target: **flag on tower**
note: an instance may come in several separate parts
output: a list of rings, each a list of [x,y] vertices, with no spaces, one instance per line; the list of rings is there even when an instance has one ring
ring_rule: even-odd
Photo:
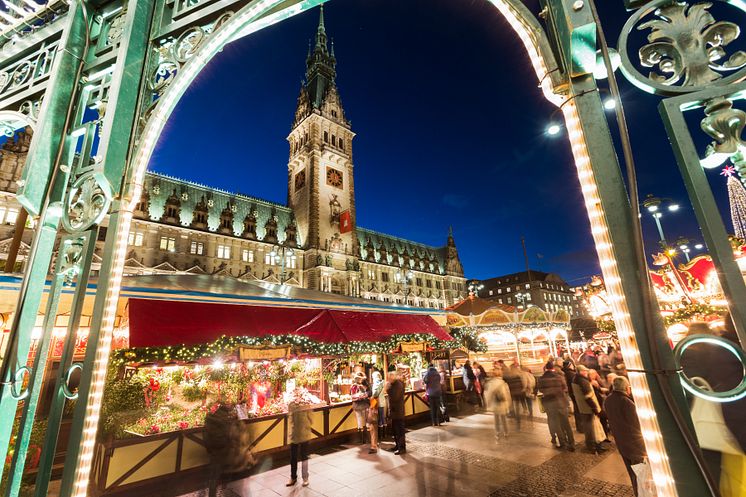
[[[344,210],[340,215],[340,233],[346,233],[352,231],[352,227],[351,216],[350,210]]]

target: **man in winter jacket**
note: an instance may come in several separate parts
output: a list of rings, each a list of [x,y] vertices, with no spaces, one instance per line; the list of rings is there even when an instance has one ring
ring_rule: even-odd
[[[538,379],[538,388],[542,395],[542,400],[547,416],[549,428],[553,440],[557,438],[559,442],[559,448],[565,448],[571,451],[575,451],[575,443],[572,428],[569,421],[567,387],[564,376],[556,371],[554,363],[550,362],[546,365],[544,374]]]
[[[579,411],[585,437],[586,448],[590,451],[595,453],[602,452],[606,450],[600,443],[600,441],[596,435],[596,430],[594,418],[600,415],[601,408],[592,386],[588,378],[589,374],[588,368],[582,365],[578,365],[576,374],[573,380],[572,387]]]
[[[604,409],[607,414],[609,424],[619,452],[623,460],[632,483],[634,494],[638,495],[636,476],[632,466],[644,462],[646,451],[639,421],[631,394],[631,390],[629,382],[626,377],[620,376],[613,380],[613,390],[604,403]]]

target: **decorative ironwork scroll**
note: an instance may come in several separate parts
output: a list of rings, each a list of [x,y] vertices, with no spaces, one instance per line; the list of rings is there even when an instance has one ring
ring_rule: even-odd
[[[622,60],[622,71],[633,84],[650,93],[669,95],[699,91],[711,85],[723,85],[746,78],[746,52],[738,50],[729,51],[729,45],[739,37],[740,31],[738,24],[728,21],[717,21],[709,11],[713,4],[709,2],[694,3],[657,0],[638,10],[625,24],[618,45]],[[634,30],[643,31],[649,30],[647,37],[648,43],[639,48],[637,55],[638,64],[633,63],[629,53],[629,36]],[[643,69],[651,69],[646,77],[641,73]],[[734,2],[729,4],[743,10],[741,5]]]

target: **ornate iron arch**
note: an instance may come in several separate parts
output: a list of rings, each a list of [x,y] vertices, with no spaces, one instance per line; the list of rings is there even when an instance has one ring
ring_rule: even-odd
[[[36,487],[37,496],[46,493],[64,399],[70,394],[64,381],[73,369],[81,369],[81,380],[60,495],[85,496],[88,489],[107,363],[132,214],[142,187],[143,176],[158,137],[181,95],[209,60],[229,42],[321,4],[325,0],[133,0],[72,1],[33,6],[26,2],[0,21],[0,109],[22,109],[28,100],[38,112],[38,122],[18,199],[32,215],[39,215],[41,228],[32,247],[11,333],[9,359],[3,363],[0,387],[0,457],[7,453],[17,398],[16,376],[28,372],[29,390],[10,472],[11,493],[19,488],[43,365],[36,362],[29,373],[25,367],[31,333],[39,310],[44,281],[54,254],[56,234],[63,233],[51,286],[55,292],[74,281],[76,288],[68,336],[75,335],[99,225],[105,214],[109,219],[85,363],[73,365],[71,339],[65,345]],[[680,444],[676,434],[671,431],[665,405],[657,397],[650,366],[650,352],[642,338],[649,332],[642,318],[641,278],[634,263],[630,232],[634,218],[624,209],[629,203],[592,71],[595,65],[596,29],[590,4],[580,0],[544,0],[545,28],[520,0],[489,0],[501,13],[522,42],[545,98],[562,109],[593,233],[628,363],[643,373],[631,376],[639,406],[647,415],[641,417],[660,495],[676,495],[673,473],[685,483],[691,467],[680,461],[674,473],[666,453]],[[46,354],[58,301],[50,296],[36,359]],[[691,485],[694,496],[700,487]]]

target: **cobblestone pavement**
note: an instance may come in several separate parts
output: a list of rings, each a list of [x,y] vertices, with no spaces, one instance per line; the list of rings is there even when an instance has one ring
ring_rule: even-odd
[[[289,466],[265,460],[266,469],[249,478],[231,483],[218,494],[229,497],[323,496],[332,497],[404,496],[431,497],[461,496],[508,497],[633,497],[621,459],[613,449],[601,456],[584,453],[579,445],[576,453],[562,452],[550,447],[546,423],[524,423],[522,431],[514,431],[507,440],[496,444],[492,430],[492,415],[475,414],[457,419],[442,427],[429,427],[413,430],[408,433],[407,455],[396,456],[386,450],[368,456],[367,446],[351,445],[338,447],[323,454],[313,454],[309,462],[310,486],[285,487],[289,476]],[[208,495],[205,490],[181,497],[199,497]],[[576,435],[576,441],[582,441],[582,435]]]

